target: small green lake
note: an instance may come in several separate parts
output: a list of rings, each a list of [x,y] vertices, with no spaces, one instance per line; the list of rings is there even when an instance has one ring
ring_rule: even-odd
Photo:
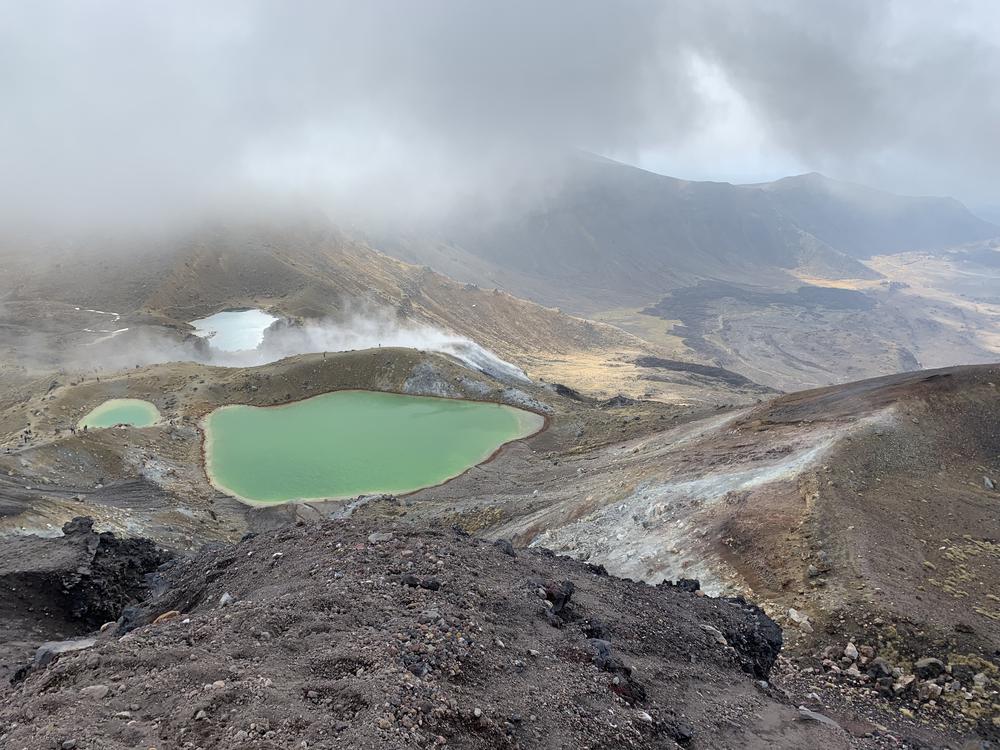
[[[110,399],[92,410],[79,421],[78,427],[91,429],[112,427],[120,424],[124,424],[137,427],[144,427],[156,424],[160,419],[160,414],[156,406],[148,401],[136,399]]]
[[[225,406],[209,414],[204,420],[206,472],[215,488],[251,504],[271,504],[299,500],[338,499],[378,493],[402,494],[441,483],[488,459],[503,444],[536,433],[545,423],[538,414],[499,404],[363,391],[340,391],[277,407]]]

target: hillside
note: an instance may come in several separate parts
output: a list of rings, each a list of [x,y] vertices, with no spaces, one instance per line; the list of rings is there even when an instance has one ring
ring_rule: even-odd
[[[819,174],[813,173],[781,179],[770,183],[743,186],[746,190],[763,192],[777,210],[805,231],[852,257],[863,258],[905,251],[938,249],[1000,236],[1000,227],[978,218],[959,202],[950,198],[900,196],[859,185],[836,181]]]
[[[728,557],[750,572],[753,587],[763,595],[785,597],[796,581],[810,582],[802,595],[816,608],[852,620],[864,609],[871,618],[882,612],[920,624],[924,637],[952,643],[958,649],[987,645],[1000,639],[1000,604],[991,586],[1000,574],[1000,548],[993,533],[1000,494],[996,489],[1000,440],[1000,367],[985,366],[924,371],[789,395],[753,410],[737,423],[737,429],[767,440],[771,434],[807,429],[829,434],[852,426],[799,481],[801,524],[792,535],[801,546],[802,561],[791,560],[789,531],[780,522],[771,527],[772,541],[764,549],[785,550],[775,555],[755,550],[770,523],[773,495],[750,500],[754,510],[727,523]],[[812,585],[820,577],[825,585]]]
[[[770,388],[792,391],[926,367],[990,362],[1000,356],[1000,328],[995,291],[983,280],[973,305],[963,294],[977,282],[967,268],[939,269],[954,245],[983,250],[1000,231],[952,199],[898,196],[810,174],[757,185],[682,181],[606,160],[582,156],[572,160],[562,183],[521,211],[501,217],[458,218],[438,227],[411,227],[364,234],[370,244],[410,262],[426,264],[457,279],[498,286],[516,294],[612,324],[683,359],[730,370]],[[935,276],[929,285],[916,280],[932,265]]]
[[[675,400],[712,398],[727,403],[768,391],[756,386],[737,388],[721,379],[696,377],[677,369],[667,382],[659,372],[633,364],[644,356],[684,359],[684,348],[663,348],[611,326],[566,315],[499,290],[458,283],[427,268],[403,263],[349,238],[323,218],[297,216],[292,218],[207,225],[180,234],[123,237],[69,247],[49,246],[35,255],[23,253],[18,245],[5,247],[5,273],[0,280],[0,352],[9,352],[3,362],[45,370],[91,366],[96,361],[113,368],[195,357],[198,349],[187,321],[228,308],[260,307],[294,321],[322,321],[349,330],[358,324],[371,327],[418,324],[466,337],[525,370],[533,377],[561,383],[607,398],[620,392]],[[129,329],[111,338],[106,334],[114,329]]]
[[[570,160],[561,183],[528,210],[495,220],[476,216],[418,233],[402,230],[370,234],[371,243],[410,262],[427,264],[457,279],[502,286],[521,296],[584,313],[618,307],[634,307],[657,299],[669,290],[710,279],[782,288],[793,281],[792,271],[818,279],[856,278],[873,279],[878,276],[855,259],[907,249],[940,248],[1000,235],[1000,229],[977,218],[952,199],[900,197],[807,174],[757,186],[680,180],[593,156],[582,155]]]
[[[790,608],[810,616],[820,642],[833,635],[890,643],[900,656],[991,655],[1000,633],[1000,607],[992,584],[1000,573],[1000,554],[994,533],[1000,488],[1000,368],[984,366],[912,373],[783,396],[749,410],[697,420],[598,452],[572,489],[547,488],[532,512],[503,519],[492,533],[551,548],[606,566],[612,573],[652,581],[692,574],[712,592],[741,591],[764,603],[771,615],[784,618]],[[791,645],[808,650],[813,639]]]
[[[940,733],[883,728],[855,720],[847,703],[831,707],[850,732],[825,715],[796,707],[793,697],[767,682],[781,645],[781,631],[759,609],[742,601],[702,597],[693,584],[651,586],[608,576],[600,568],[537,551],[517,551],[446,530],[375,526],[340,522],[260,534],[162,567],[152,595],[87,642],[29,670],[0,699],[0,743],[17,749],[175,747],[279,749],[308,747],[601,748],[800,748],[821,744],[832,749],[889,747],[882,740],[942,737]]]
[[[426,263],[460,280],[501,285],[519,295],[582,312],[654,300],[669,289],[693,283],[704,277],[775,282],[795,269],[808,268],[817,276],[873,277],[872,273],[849,257],[802,230],[773,207],[765,194],[746,191],[725,183],[693,182],[666,177],[598,157],[580,156],[570,162],[560,188],[545,196],[537,206],[509,217],[483,221],[480,217],[457,220],[420,237],[408,233],[372,235],[373,244],[410,262]]]

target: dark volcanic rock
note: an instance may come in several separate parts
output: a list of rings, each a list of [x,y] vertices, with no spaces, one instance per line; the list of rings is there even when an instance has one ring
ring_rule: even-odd
[[[119,538],[109,532],[95,533],[91,518],[77,517],[63,526],[63,537],[43,538],[30,536],[8,539],[0,549],[0,582],[7,607],[46,609],[68,620],[94,627],[116,619],[126,605],[144,597],[151,582],[147,577],[170,558],[170,554],[156,546],[151,540],[140,538]]]
[[[700,582],[696,579],[678,579],[674,585],[681,590],[693,593],[701,589]]]
[[[63,536],[51,538],[28,536],[7,538],[0,548],[0,646],[0,673],[11,671],[17,662],[26,663],[28,652],[45,640],[58,641],[72,635],[82,635],[107,622],[116,620],[127,605],[144,598],[154,583],[154,571],[171,556],[147,539],[121,539],[110,533],[96,533],[91,518],[79,517],[63,525]]]
[[[736,651],[743,669],[761,679],[767,679],[783,644],[782,629],[757,606],[738,597],[725,600],[731,607],[721,620],[716,621],[716,625],[723,634],[727,641]]]
[[[644,356],[635,360],[635,364],[639,367],[663,369],[694,374],[723,381],[731,385],[740,386],[752,386],[761,387],[744,376],[726,369],[719,367],[649,356]]]
[[[583,401],[584,397],[577,391],[561,383],[552,383],[551,386],[552,390],[559,395],[576,401]]]
[[[944,673],[945,669],[944,663],[938,659],[931,657],[925,657],[914,662],[914,671],[917,676],[923,679],[933,679]]]
[[[882,657],[876,657],[868,666],[868,673],[873,679],[892,678],[892,666]]]
[[[569,614],[567,607],[575,590],[575,586],[572,581],[563,581],[556,583],[548,583],[543,587],[548,601],[552,602],[551,612],[555,615],[563,619],[569,619]]]
[[[774,748],[823,747],[848,750],[825,730],[799,721],[796,708],[762,691],[743,670],[765,675],[778,646],[769,619],[745,602],[693,596],[684,591],[594,574],[581,562],[528,550],[498,565],[498,556],[478,539],[458,537],[449,530],[394,528],[394,539],[373,546],[364,542],[373,529],[351,521],[265,532],[234,547],[208,549],[162,569],[167,585],[127,614],[130,623],[143,622],[124,638],[102,637],[89,649],[64,653],[46,667],[33,671],[0,701],[0,746],[50,749],[72,737],[80,747],[126,747],[297,748],[303,747],[438,748],[548,747],[545,738],[558,738],[558,746],[650,750],[695,741],[706,747],[750,747],[758,737],[757,716],[767,714]],[[704,637],[703,624],[722,630],[737,652]],[[548,628],[539,620],[540,610],[581,627]],[[99,701],[80,692],[92,686],[111,686]],[[440,589],[420,584],[441,575]],[[218,606],[225,592],[234,602]]]
[[[587,619],[581,623],[583,633],[589,639],[595,639],[606,640],[610,638],[610,634],[609,630],[604,623],[597,619]]]
[[[63,526],[66,536],[85,535],[88,550],[93,549],[93,557],[70,574],[62,574],[71,617],[94,626],[116,619],[126,605],[143,597],[152,582],[146,578],[171,556],[146,538],[120,538],[109,532],[95,534],[92,530],[93,521],[78,518]]]
[[[516,557],[516,552],[511,542],[506,539],[497,539],[494,543],[495,546],[499,548],[501,552],[511,557]]]

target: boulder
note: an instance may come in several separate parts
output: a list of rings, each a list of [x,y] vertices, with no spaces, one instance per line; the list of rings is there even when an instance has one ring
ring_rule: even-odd
[[[512,544],[509,540],[500,538],[493,543],[502,553],[510,557],[516,557],[516,553]]]
[[[717,619],[714,624],[719,629],[730,646],[734,649],[743,670],[762,680],[768,679],[771,669],[783,645],[783,634],[779,625],[766,615],[763,610],[740,597],[723,599],[730,605],[726,610],[726,617]]]
[[[552,602],[552,613],[559,616],[563,615],[568,605],[575,590],[575,585],[569,580],[560,582],[549,582],[542,587],[544,594],[546,600]]]
[[[967,664],[954,664],[952,667],[952,674],[954,678],[964,685],[971,685],[976,672],[975,668]]]
[[[808,634],[814,632],[808,615],[793,608],[789,608],[787,614],[790,620],[794,623],[804,632]]]
[[[901,695],[911,688],[916,680],[915,675],[903,675],[895,682],[892,688],[894,695]]]
[[[868,666],[868,674],[872,677],[877,680],[884,678],[892,678],[893,675],[891,667],[886,660],[880,657],[876,657]]]
[[[925,657],[914,663],[914,671],[917,676],[923,679],[933,679],[939,676],[945,672],[945,665],[941,660],[931,657]]]
[[[38,648],[35,654],[33,662],[33,666],[37,668],[43,668],[62,654],[86,649],[91,647],[97,642],[97,638],[81,638],[61,641],[52,641],[44,643]]]
[[[836,730],[841,730],[840,725],[832,719],[824,715],[809,709],[804,706],[799,706],[798,709],[800,718],[804,720],[816,722],[824,725]]]
[[[161,614],[154,619],[152,624],[157,625],[166,623],[179,618],[182,613],[178,610],[170,610]]]
[[[917,691],[918,699],[921,701],[927,701],[939,698],[943,691],[942,686],[932,682],[923,682],[919,684]]]

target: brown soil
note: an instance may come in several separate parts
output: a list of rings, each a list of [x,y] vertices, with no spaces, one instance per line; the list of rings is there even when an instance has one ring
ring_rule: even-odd
[[[857,427],[812,469],[800,475],[793,486],[763,488],[735,513],[724,514],[721,554],[751,582],[756,600],[769,602],[768,610],[777,616],[792,607],[811,616],[815,632],[807,635],[791,625],[790,651],[818,669],[820,660],[812,658],[828,643],[869,643],[906,671],[921,657],[936,657],[947,663],[976,662],[988,677],[987,694],[1000,688],[1000,607],[995,584],[1000,578],[1000,550],[996,523],[1000,492],[989,487],[1000,472],[1000,367],[983,366],[914,373],[785,396],[748,414],[738,427],[763,439],[789,429],[814,429],[821,423],[853,424]],[[919,706],[924,722],[955,722],[969,731],[980,720],[997,732],[990,718],[1000,716],[994,694],[983,702],[948,695],[935,706]]]
[[[204,552],[162,571],[170,586],[87,650],[63,655],[14,686],[0,703],[0,743],[9,748],[52,748],[74,740],[77,748],[297,748],[301,747],[622,748],[708,748],[897,747],[898,733],[867,726],[864,737],[803,717],[782,691],[763,682],[775,656],[779,630],[755,608],[736,600],[711,599],[671,585],[653,586],[604,576],[599,569],[539,552],[505,553],[500,547],[446,530],[374,527],[336,522],[289,528]],[[131,623],[148,621],[171,610],[182,613],[125,633]]]
[[[984,366],[907,374],[783,397],[749,414],[740,424],[766,440],[770,431],[823,422],[853,421],[862,425],[822,460],[822,465],[798,477],[797,490],[762,497],[729,525],[736,539],[756,544],[743,550],[741,566],[760,566],[770,574],[758,578],[755,590],[764,597],[807,592],[823,608],[848,610],[856,604],[926,626],[961,649],[1000,643],[1000,604],[992,597],[1000,575],[1000,549],[997,545],[996,512],[1000,504],[1000,492],[988,488],[986,480],[1000,475],[1000,368]],[[787,548],[780,568],[769,555]],[[805,568],[811,563],[821,575],[807,576]],[[868,423],[858,422],[871,415],[882,415]]]

